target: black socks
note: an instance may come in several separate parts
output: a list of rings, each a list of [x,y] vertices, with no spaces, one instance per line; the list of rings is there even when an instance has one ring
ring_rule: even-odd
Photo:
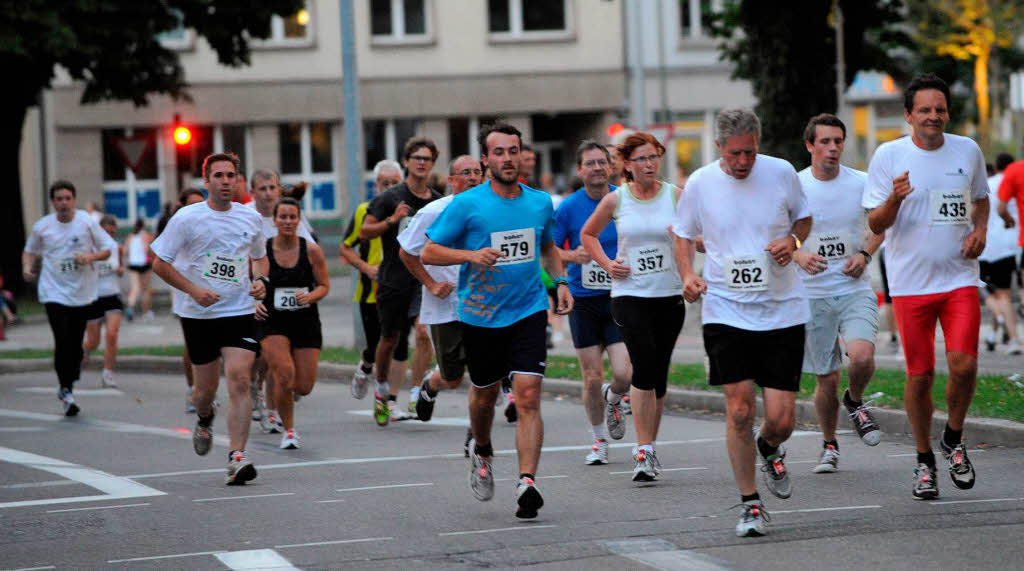
[[[863,405],[863,401],[853,401],[850,395],[849,390],[844,392],[842,399],[845,406],[850,409],[855,409]]]
[[[936,460],[933,451],[930,450],[924,453],[920,452],[917,453],[917,462],[920,464],[926,464],[932,471],[936,470]]]
[[[943,442],[950,448],[954,448],[959,445],[962,439],[962,430],[954,430],[947,423],[945,426],[942,437]]]
[[[519,477],[521,478],[519,479],[525,478],[523,477],[533,480],[534,478],[533,474],[525,473],[521,473]]]
[[[770,445],[768,442],[759,436],[758,436],[756,440],[756,444],[759,452],[764,459],[767,459],[778,451],[778,447]]]
[[[760,500],[760,498],[759,493],[755,492],[755,493],[748,495],[741,495],[741,502],[744,503],[755,500]]]
[[[493,457],[493,449],[492,444],[489,443],[485,445],[476,444],[474,450],[475,454],[482,457]]]
[[[828,448],[826,447],[831,446],[837,451],[839,450],[839,446],[837,441],[835,440],[831,440],[833,441],[824,441],[823,444],[823,448]]]

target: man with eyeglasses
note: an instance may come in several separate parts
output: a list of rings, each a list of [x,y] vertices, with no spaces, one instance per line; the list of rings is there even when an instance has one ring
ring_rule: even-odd
[[[458,319],[458,295],[453,295],[459,276],[459,266],[424,266],[419,257],[426,242],[426,231],[458,194],[482,182],[483,172],[478,161],[469,155],[462,155],[451,161],[447,180],[454,193],[431,203],[418,212],[407,227],[398,237],[400,247],[399,254],[408,269],[423,285],[420,324],[429,328],[438,364],[432,373],[422,381],[416,406],[416,412],[419,419],[425,422],[430,420],[438,392],[444,388],[454,389],[461,384],[466,366],[466,359],[461,326]]]
[[[389,379],[390,366],[393,356],[399,338],[408,335],[418,317],[420,308],[420,284],[401,261],[397,237],[408,225],[418,210],[442,197],[426,185],[438,153],[434,141],[424,137],[414,137],[404,144],[403,162],[407,172],[405,181],[383,192],[371,201],[360,234],[361,239],[381,238],[383,250],[378,276],[377,306],[381,328],[381,336],[376,355],[377,377],[374,408],[375,420],[379,426],[386,426],[392,418],[405,420],[404,416],[395,410],[397,396],[404,378]],[[415,325],[416,348],[412,368],[412,378],[419,381],[428,369],[432,352],[425,326]],[[414,400],[410,405],[410,409],[415,406]]]
[[[615,190],[609,183],[612,157],[604,145],[590,139],[580,142],[576,152],[577,171],[585,185],[565,199],[555,212],[553,236],[564,264],[568,264],[568,283],[575,302],[568,321],[583,377],[583,401],[593,438],[592,450],[585,459],[587,466],[608,464],[608,436],[619,441],[626,432],[621,397],[628,393],[631,374],[631,364],[622,336],[611,314],[611,276],[588,255],[581,242],[580,231],[604,196]],[[616,259],[618,237],[613,220],[598,236],[603,249],[610,259]],[[613,371],[612,383],[603,385],[603,368],[602,351],[607,352]]]

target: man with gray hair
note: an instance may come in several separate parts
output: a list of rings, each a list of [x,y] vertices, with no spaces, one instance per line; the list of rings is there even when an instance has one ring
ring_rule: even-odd
[[[789,438],[795,423],[795,397],[800,385],[806,323],[811,318],[806,294],[792,257],[810,231],[812,221],[805,196],[793,166],[785,160],[758,154],[760,122],[750,109],[724,109],[716,119],[716,145],[722,158],[697,170],[688,178],[673,226],[676,239],[676,260],[684,286],[683,298],[692,303],[704,295],[702,314],[704,342],[710,365],[709,384],[722,387],[727,407],[727,448],[740,494],[742,513],[735,533],[742,537],[765,535],[767,517],[756,486],[755,469],[758,452],[763,460],[764,483],[770,492],[783,500],[792,494],[782,443]],[[703,279],[694,271],[692,261],[696,240],[702,236],[706,254]],[[766,419],[755,431],[756,386],[761,386]]]

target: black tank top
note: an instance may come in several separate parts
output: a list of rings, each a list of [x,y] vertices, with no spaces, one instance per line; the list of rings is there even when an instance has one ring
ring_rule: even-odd
[[[299,306],[294,309],[288,309],[282,310],[277,307],[277,290],[283,288],[307,288],[311,292],[316,286],[312,266],[307,253],[307,244],[304,238],[299,237],[299,253],[297,263],[292,267],[284,267],[278,264],[273,252],[273,238],[267,240],[266,249],[270,268],[268,277],[270,281],[265,299],[270,303],[265,303],[271,318],[278,317],[286,318],[295,317],[309,318],[318,317],[318,309],[316,303],[306,306]]]

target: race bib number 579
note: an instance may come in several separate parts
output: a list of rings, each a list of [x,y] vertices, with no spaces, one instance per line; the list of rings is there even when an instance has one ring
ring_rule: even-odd
[[[495,232],[491,232],[491,247],[500,251],[503,256],[496,261],[495,266],[506,265],[534,261],[536,257],[535,247],[535,229],[531,228]]]

